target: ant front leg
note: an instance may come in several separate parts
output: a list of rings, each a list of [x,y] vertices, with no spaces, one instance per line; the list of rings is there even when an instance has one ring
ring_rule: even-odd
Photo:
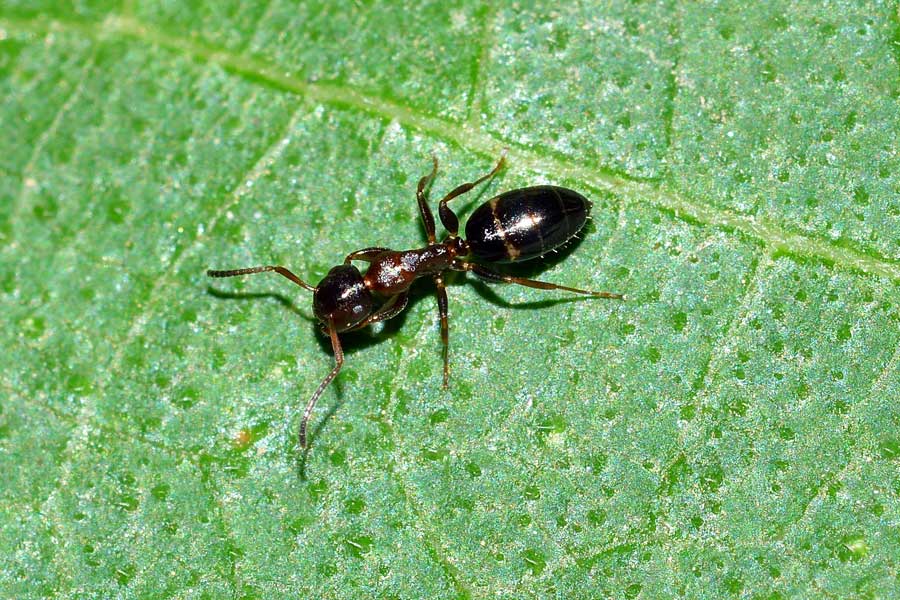
[[[309,419],[316,404],[319,398],[323,392],[340,371],[344,361],[344,356],[340,341],[333,323],[330,322],[326,324],[327,330],[331,340],[336,364],[332,370],[323,380],[313,394],[306,406],[300,426],[299,439],[301,448],[307,449],[307,428]]]
[[[404,310],[408,302],[408,292],[403,292],[390,298],[376,311],[370,315],[364,320],[347,331],[355,331],[363,328],[369,325],[393,318],[395,316]]]
[[[603,291],[594,291],[579,289],[546,282],[501,274],[479,264],[456,260],[453,264],[453,270],[470,271],[483,278],[490,281],[515,284],[533,288],[548,290],[558,289],[581,294],[604,298],[615,299],[625,299],[623,294],[614,293]]]
[[[458,237],[459,221],[457,216],[449,207],[447,203],[451,200],[469,191],[479,184],[492,177],[502,168],[505,162],[505,151],[493,170],[486,175],[481,177],[475,181],[462,184],[457,187],[440,200],[438,210],[440,219],[444,227],[449,233],[451,237]]]
[[[299,439],[301,448],[307,449],[307,430],[310,417],[318,400],[326,388],[341,370],[344,360],[343,350],[336,330],[333,323],[329,321],[326,325],[326,330],[331,340],[336,364],[331,371],[322,381],[308,402],[304,412],[300,427]],[[359,324],[347,331],[354,331],[373,323],[391,318],[400,312],[406,307],[408,300],[408,294],[404,292],[389,299],[381,308]]]

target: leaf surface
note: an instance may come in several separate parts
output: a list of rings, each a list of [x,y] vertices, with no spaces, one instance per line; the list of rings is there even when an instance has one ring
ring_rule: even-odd
[[[900,461],[898,288],[900,265],[898,16],[895,5],[862,2],[729,6],[699,3],[542,3],[408,2],[231,2],[4,2],[0,14],[0,294],[3,310],[0,423],[0,588],[4,597],[476,598],[893,596],[898,590]],[[417,284],[409,310],[377,330],[345,337],[348,363],[313,415],[313,450],[303,459],[295,446],[300,410],[331,365],[330,346],[313,321],[308,293],[273,275],[209,281],[204,270],[281,263],[313,283],[351,251],[374,244],[407,249],[424,243],[413,192],[434,154],[441,162],[431,199],[488,171],[506,147],[510,166],[489,183],[455,202],[463,217],[495,192],[538,183],[566,184],[593,199],[593,218],[582,240],[562,253],[514,272],[567,285],[627,293],[626,303],[450,279],[452,385],[442,391],[440,343],[432,288]]]

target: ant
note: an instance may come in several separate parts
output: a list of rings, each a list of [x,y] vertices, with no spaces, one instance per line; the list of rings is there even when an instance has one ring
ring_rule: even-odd
[[[331,341],[336,365],[315,390],[306,406],[300,426],[299,439],[302,448],[307,448],[307,425],[318,398],[341,370],[344,359],[339,333],[356,330],[394,317],[407,306],[409,289],[414,280],[428,276],[435,281],[441,331],[443,362],[443,387],[447,389],[449,380],[449,346],[448,301],[444,276],[447,271],[471,272],[490,282],[511,283],[544,290],[557,289],[601,298],[624,299],[622,294],[586,290],[502,274],[467,257],[486,263],[513,263],[537,258],[566,244],[584,227],[592,206],[587,199],[575,191],[562,187],[543,185],[512,190],[491,198],[476,209],[465,224],[465,240],[459,236],[459,219],[447,203],[497,174],[504,164],[503,156],[491,172],[477,180],[459,185],[439,201],[438,216],[448,235],[442,242],[436,241],[434,216],[427,202],[426,191],[436,175],[439,161],[434,156],[432,172],[418,181],[416,198],[429,244],[423,248],[397,251],[382,247],[369,247],[347,254],[343,264],[333,267],[316,286],[309,285],[283,266],[262,266],[230,270],[207,270],[208,277],[221,278],[273,271],[313,293],[313,311]],[[370,263],[364,275],[354,264],[353,260]]]

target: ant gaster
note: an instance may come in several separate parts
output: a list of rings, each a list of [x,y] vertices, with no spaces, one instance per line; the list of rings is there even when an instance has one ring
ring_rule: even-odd
[[[439,164],[434,157],[431,174],[419,179],[416,195],[428,242],[424,248],[397,251],[382,247],[370,247],[347,254],[344,263],[331,269],[316,287],[309,285],[283,266],[263,266],[231,270],[208,270],[207,276],[219,278],[274,271],[313,293],[314,314],[331,340],[336,364],[313,393],[306,406],[300,426],[299,439],[302,448],[306,448],[308,421],[317,401],[330,382],[338,375],[344,360],[339,333],[356,330],[394,317],[407,306],[409,288],[417,278],[431,276],[436,284],[443,354],[443,387],[448,387],[449,369],[448,300],[444,275],[448,270],[470,272],[488,281],[515,284],[546,290],[556,289],[603,298],[623,299],[623,295],[609,292],[591,291],[502,274],[469,259],[491,263],[519,262],[539,257],[567,243],[584,227],[592,204],[580,194],[562,187],[543,185],[508,191],[490,199],[475,210],[465,225],[465,240],[459,236],[459,220],[447,203],[495,175],[504,164],[504,158],[500,159],[492,171],[479,179],[457,186],[438,203],[438,215],[448,234],[442,242],[436,242],[434,217],[428,205],[425,191],[435,176]],[[364,274],[353,265],[353,261],[370,263]]]

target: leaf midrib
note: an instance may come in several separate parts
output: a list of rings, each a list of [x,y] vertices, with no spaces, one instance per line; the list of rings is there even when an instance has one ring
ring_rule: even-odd
[[[900,261],[886,257],[871,249],[862,249],[851,243],[840,243],[778,225],[754,215],[746,215],[707,204],[670,189],[664,180],[636,178],[543,151],[518,146],[512,141],[471,126],[427,115],[416,109],[340,84],[310,83],[286,74],[276,65],[205,45],[184,37],[172,35],[127,16],[111,15],[101,22],[84,22],[39,18],[30,19],[0,18],[0,28],[10,31],[28,31],[37,33],[62,32],[75,33],[100,41],[110,37],[130,37],[145,43],[177,51],[196,60],[207,62],[252,81],[328,104],[350,107],[431,135],[478,154],[493,158],[505,147],[510,147],[508,157],[512,164],[536,173],[552,172],[561,177],[578,181],[621,198],[625,204],[647,204],[680,220],[702,224],[756,241],[772,254],[781,253],[820,260],[843,269],[862,272],[900,282]]]

